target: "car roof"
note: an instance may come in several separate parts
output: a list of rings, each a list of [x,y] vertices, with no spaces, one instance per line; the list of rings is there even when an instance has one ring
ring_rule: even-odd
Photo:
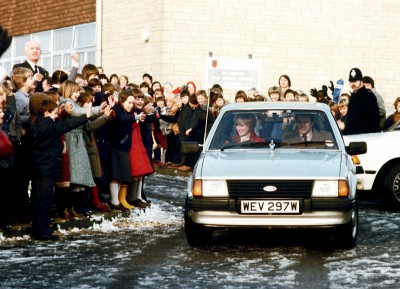
[[[314,102],[292,102],[278,101],[274,102],[270,101],[265,101],[263,102],[253,102],[235,103],[231,103],[226,105],[222,108],[221,112],[236,110],[264,109],[290,109],[319,110],[326,111],[324,112],[330,111],[328,105],[324,103]]]

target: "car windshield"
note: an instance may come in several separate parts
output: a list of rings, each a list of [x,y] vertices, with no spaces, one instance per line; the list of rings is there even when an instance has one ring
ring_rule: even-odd
[[[337,144],[328,118],[324,111],[314,110],[291,110],[284,109],[280,110],[234,111],[228,111],[222,116],[212,140],[209,149],[227,150],[234,149],[282,148],[289,149],[295,148],[316,149],[337,149]]]

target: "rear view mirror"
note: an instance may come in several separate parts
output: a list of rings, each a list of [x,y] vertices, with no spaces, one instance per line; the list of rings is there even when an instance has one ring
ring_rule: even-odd
[[[367,146],[366,142],[350,142],[348,146],[346,146],[346,152],[350,155],[354,155],[365,154],[367,151]]]

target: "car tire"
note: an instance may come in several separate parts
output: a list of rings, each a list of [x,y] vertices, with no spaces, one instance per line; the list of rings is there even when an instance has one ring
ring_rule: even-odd
[[[203,247],[209,245],[211,242],[212,234],[212,230],[201,225],[194,223],[186,214],[185,217],[185,231],[186,237],[188,244],[192,247]]]
[[[212,235],[212,229],[199,224],[193,222],[191,218],[188,215],[187,209],[185,209],[184,220],[184,225],[186,237],[188,244],[192,247],[203,247],[208,245],[211,243]]]
[[[358,230],[358,208],[357,201],[355,201],[352,211],[352,216],[350,222],[338,228],[337,236],[338,244],[339,248],[346,249],[350,249],[356,246],[357,242]]]
[[[395,209],[400,209],[400,164],[397,164],[391,168],[386,175],[385,178],[384,184],[386,196],[387,201],[390,206]]]

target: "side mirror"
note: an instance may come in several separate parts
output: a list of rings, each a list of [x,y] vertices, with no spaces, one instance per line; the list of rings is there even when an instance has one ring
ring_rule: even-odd
[[[350,142],[348,146],[346,146],[346,152],[350,155],[354,155],[365,154],[367,151],[367,146],[366,142]]]
[[[201,152],[202,148],[202,145],[195,141],[185,141],[181,143],[181,152],[184,154],[193,154]]]

